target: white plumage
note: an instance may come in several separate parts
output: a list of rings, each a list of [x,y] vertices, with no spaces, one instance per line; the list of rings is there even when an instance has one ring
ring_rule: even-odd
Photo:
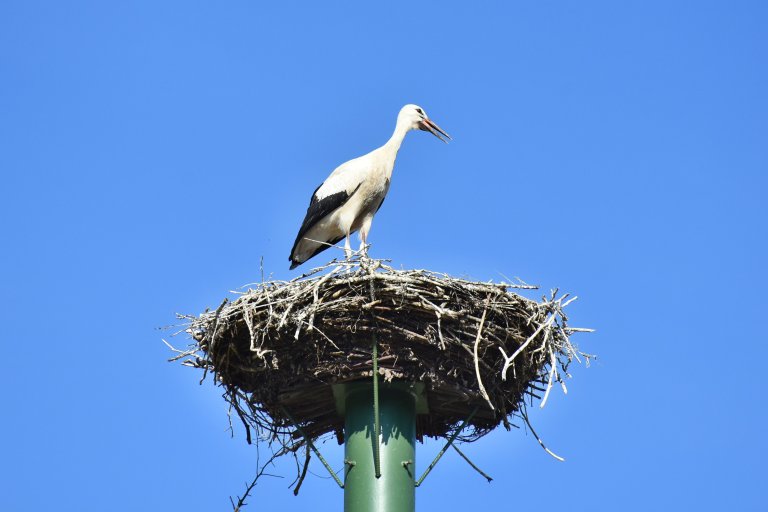
[[[397,153],[406,134],[413,129],[428,131],[445,142],[441,134],[450,139],[449,135],[432,122],[419,106],[408,104],[400,110],[393,135],[383,146],[365,155],[349,161],[337,167],[315,191],[289,257],[292,269],[345,238],[345,252],[348,259],[351,255],[350,235],[359,230],[361,242],[360,250],[365,251],[367,247],[367,238],[373,218],[383,202],[388,191]]]

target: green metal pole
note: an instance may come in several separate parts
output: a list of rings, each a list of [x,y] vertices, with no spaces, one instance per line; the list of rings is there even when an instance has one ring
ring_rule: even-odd
[[[379,385],[379,406],[381,437],[378,441],[380,445],[380,467],[381,475],[378,479],[375,474],[374,455],[377,440],[375,435],[374,420],[373,386],[370,382],[347,384],[344,388],[345,438],[345,460],[347,464],[344,491],[344,512],[415,512],[415,484],[414,480],[416,400],[413,387],[405,382]]]

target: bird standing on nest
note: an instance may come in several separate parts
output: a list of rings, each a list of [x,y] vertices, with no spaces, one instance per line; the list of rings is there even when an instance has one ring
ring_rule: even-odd
[[[417,129],[430,132],[444,142],[451,137],[428,118],[423,109],[410,103],[400,110],[393,135],[383,146],[365,155],[349,161],[337,167],[314,192],[304,220],[295,241],[289,257],[292,269],[345,238],[345,253],[348,260],[351,256],[350,235],[359,230],[361,242],[360,253],[365,254],[367,247],[367,238],[373,218],[382,204],[390,186],[390,181],[397,153],[405,136],[410,130]]]

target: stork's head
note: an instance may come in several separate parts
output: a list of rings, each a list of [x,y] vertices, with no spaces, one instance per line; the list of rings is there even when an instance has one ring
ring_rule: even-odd
[[[451,137],[431,120],[429,118],[424,110],[419,106],[412,104],[408,104],[401,109],[398,116],[398,124],[402,123],[407,125],[409,129],[417,129],[430,132],[444,142],[448,143],[440,134],[451,140]]]

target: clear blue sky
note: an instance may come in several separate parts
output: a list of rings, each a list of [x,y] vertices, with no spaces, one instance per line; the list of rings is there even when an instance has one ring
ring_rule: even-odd
[[[287,256],[312,191],[337,164],[375,148],[389,138],[399,107],[418,102],[456,141],[446,146],[426,133],[410,133],[400,153],[389,195],[372,228],[372,254],[407,268],[424,267],[483,280],[509,275],[580,295],[570,312],[573,323],[598,329],[577,339],[583,350],[601,355],[591,369],[575,368],[568,395],[554,392],[546,408],[532,415],[538,432],[567,462],[554,461],[524,431],[498,432],[465,449],[495,480],[490,486],[451,452],[417,492],[418,510],[529,510],[540,505],[571,510],[765,510],[768,415],[762,364],[766,345],[768,230],[768,5],[764,2],[656,1],[442,3],[404,2],[262,6],[260,2],[70,2],[6,0],[0,4],[0,147],[2,246],[0,253],[3,367],[0,475],[0,510],[225,510],[254,470],[256,453],[238,429],[230,439],[224,402],[210,382],[198,387],[196,372],[164,362],[169,355],[156,328],[173,322],[175,312],[196,313],[219,303],[229,290],[260,279],[259,260],[275,278],[290,278]],[[258,486],[250,509],[341,511],[342,494],[329,479],[311,477],[295,499],[283,479],[266,479]],[[418,451],[421,469],[438,448],[429,443]],[[340,466],[341,451],[328,442],[323,449]],[[294,467],[285,463],[272,472],[291,476]]]

